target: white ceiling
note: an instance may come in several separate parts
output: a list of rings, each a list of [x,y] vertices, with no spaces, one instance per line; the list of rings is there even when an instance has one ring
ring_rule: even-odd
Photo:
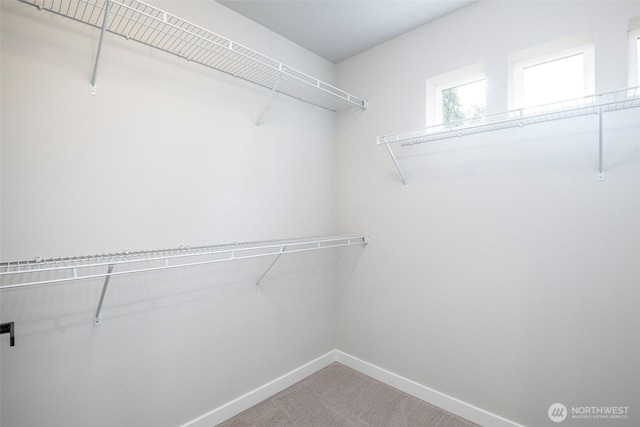
[[[217,2],[266,27],[305,48],[334,63],[338,63],[350,57],[472,3],[477,0],[281,0],[216,0]]]

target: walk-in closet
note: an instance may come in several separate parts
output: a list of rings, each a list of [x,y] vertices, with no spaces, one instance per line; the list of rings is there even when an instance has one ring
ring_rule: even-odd
[[[640,1],[548,1],[438,0],[413,1],[135,0],[0,0],[0,426],[5,427],[170,427],[255,426],[484,427],[633,427],[640,422]]]

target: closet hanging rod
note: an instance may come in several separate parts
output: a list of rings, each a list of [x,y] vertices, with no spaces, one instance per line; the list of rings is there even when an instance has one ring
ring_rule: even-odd
[[[332,111],[337,111],[351,107],[367,108],[367,101],[363,99],[284,64],[245,46],[167,12],[138,0],[18,0],[20,1],[71,19],[100,29],[104,28],[108,32],[140,43],[253,83],[271,90],[278,80],[277,92]],[[105,21],[108,2],[111,8]]]
[[[49,258],[37,258],[33,260],[8,262],[0,263],[0,290],[99,278],[203,265],[222,262],[293,253],[340,247],[359,244],[367,244],[369,239],[367,235],[357,235],[355,236],[334,236],[314,238],[255,242],[155,250],[84,256]],[[32,276],[45,273],[63,275],[65,276],[33,280]],[[142,263],[151,264],[144,266],[135,266]],[[95,271],[105,267],[106,271]],[[116,265],[120,268],[113,271]]]

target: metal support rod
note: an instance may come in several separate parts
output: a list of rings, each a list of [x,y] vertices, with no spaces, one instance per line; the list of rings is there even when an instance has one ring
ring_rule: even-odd
[[[9,333],[10,337],[10,346],[15,346],[15,335],[14,330],[15,330],[14,326],[14,322],[8,322],[10,323],[6,323],[0,324],[0,334],[4,334]]]
[[[256,126],[259,126],[262,119],[267,109],[271,102],[273,96],[279,85],[281,81],[282,75],[282,73],[280,73],[276,82],[273,88],[272,89],[270,94],[256,123]]]
[[[286,246],[283,246],[280,251],[280,252],[275,259],[267,269],[256,282],[255,287],[255,291],[259,290],[259,284],[280,258],[284,253],[286,249]]]
[[[405,187],[406,189],[408,185],[405,177],[388,143],[386,144],[385,144],[394,163],[400,176]]]
[[[94,68],[90,85],[90,95],[96,95],[96,86],[97,72],[99,64],[103,42],[104,34],[105,34],[109,16],[112,4],[112,0],[107,0],[105,5],[105,9],[103,22],[101,30]]]
[[[603,131],[602,127],[603,121],[602,107],[598,108],[599,132],[599,156],[598,177],[598,181],[604,181],[603,156]]]
[[[108,285],[114,266],[114,264],[109,264],[107,272],[103,286],[100,299],[97,308],[94,318],[94,326],[98,326],[101,324],[100,317],[101,308],[103,303]]]

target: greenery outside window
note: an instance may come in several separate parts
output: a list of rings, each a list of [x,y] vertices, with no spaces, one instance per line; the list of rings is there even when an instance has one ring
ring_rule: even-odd
[[[440,125],[447,122],[452,126],[461,125],[466,120],[476,117],[485,115],[486,100],[485,63],[477,63],[468,66],[431,77],[426,80],[426,100],[427,126]]]
[[[461,124],[464,120],[483,116],[485,115],[486,99],[486,90],[485,79],[479,80],[440,90],[441,94],[442,123],[447,124]]]

